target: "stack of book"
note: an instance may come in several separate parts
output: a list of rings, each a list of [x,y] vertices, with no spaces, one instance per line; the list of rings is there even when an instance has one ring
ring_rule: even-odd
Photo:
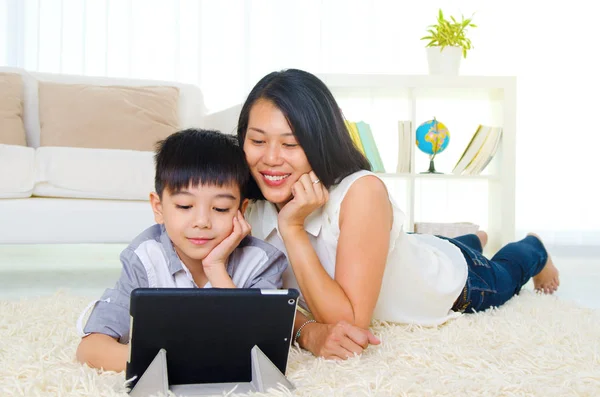
[[[502,128],[483,125],[479,125],[477,129],[462,155],[459,159],[451,173],[458,175],[479,175],[485,169],[492,159],[497,151],[499,146],[502,133]]]
[[[372,171],[375,172],[384,173],[385,171],[378,148],[377,148],[370,126],[363,121],[358,122],[354,122],[346,120],[346,126],[356,147],[366,156],[372,167]]]
[[[458,175],[479,175],[490,163],[499,148],[502,135],[502,128],[484,125],[479,125],[469,143],[453,169],[452,173]],[[371,164],[373,172],[384,173],[386,172],[369,124],[363,121],[356,122],[345,120],[346,126],[355,145],[365,156]],[[411,121],[401,120],[398,123],[398,160],[396,173],[411,173],[411,152],[415,144],[413,139]]]

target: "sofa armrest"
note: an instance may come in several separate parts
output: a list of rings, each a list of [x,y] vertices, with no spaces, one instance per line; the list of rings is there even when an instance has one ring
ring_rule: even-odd
[[[216,112],[205,115],[203,122],[203,128],[219,130],[224,133],[235,135],[237,134],[237,125],[242,105],[243,104],[238,104],[229,108]]]

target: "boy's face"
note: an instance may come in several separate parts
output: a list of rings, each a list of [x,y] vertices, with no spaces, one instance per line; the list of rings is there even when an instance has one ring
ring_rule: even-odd
[[[187,266],[198,264],[220,243],[233,232],[233,220],[239,208],[244,214],[248,201],[246,198],[240,208],[240,187],[233,183],[221,187],[213,185],[200,185],[175,192],[165,188],[161,200],[155,192],[150,194],[150,199],[157,223],[164,225],[178,255]]]

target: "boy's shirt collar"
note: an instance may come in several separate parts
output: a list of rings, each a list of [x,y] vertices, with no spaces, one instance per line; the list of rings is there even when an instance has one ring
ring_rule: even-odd
[[[170,239],[167,233],[164,225],[161,225],[161,229],[160,242],[165,252],[167,261],[167,265],[172,276],[178,272],[184,270],[180,259],[176,252]]]

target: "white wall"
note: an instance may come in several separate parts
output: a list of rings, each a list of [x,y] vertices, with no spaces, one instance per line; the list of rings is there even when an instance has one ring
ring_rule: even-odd
[[[500,2],[466,0],[411,1],[305,0],[296,2],[267,0],[0,0],[0,30],[8,29],[5,41],[0,36],[0,61],[39,71],[176,80],[199,84],[205,93],[207,106],[212,110],[222,109],[242,101],[253,84],[264,74],[276,69],[295,67],[315,72],[347,72],[425,74],[427,69],[422,40],[426,26],[434,22],[438,7],[442,6],[446,14],[475,14],[474,22],[480,26],[472,32],[475,48],[463,62],[461,73],[483,75],[516,75],[518,79],[517,226],[520,231],[533,230],[541,232],[552,243],[572,245],[600,245],[600,212],[595,155],[598,145],[598,134],[594,119],[597,103],[599,61],[594,54],[596,15],[594,2],[576,1],[555,3],[537,1],[519,2],[512,0]],[[24,16],[21,23],[7,23],[20,13]],[[21,36],[24,48],[15,48],[15,42]]]

